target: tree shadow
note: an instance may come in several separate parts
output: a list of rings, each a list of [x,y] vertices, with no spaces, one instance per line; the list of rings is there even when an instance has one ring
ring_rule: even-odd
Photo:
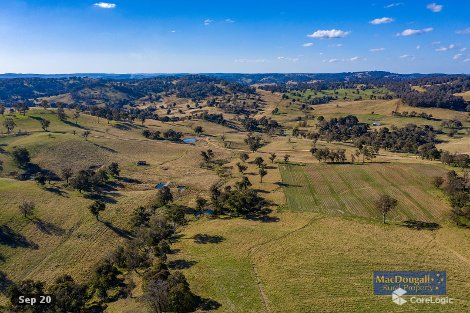
[[[268,223],[279,222],[280,219],[278,217],[270,216],[268,215],[273,212],[272,211],[272,210],[268,208],[264,208],[258,212],[252,213],[245,215],[245,218],[249,220],[262,222],[264,223]]]
[[[280,187],[302,187],[301,185],[287,184],[289,183],[279,182],[275,182],[274,184],[278,185]]]
[[[87,128],[82,126],[76,123],[72,122],[68,120],[62,120],[63,123],[69,126],[75,127],[80,129],[87,130],[89,129]]]
[[[107,194],[103,194],[91,193],[92,194],[87,194],[83,196],[87,199],[98,201],[109,204],[113,204],[117,203],[117,200]]]
[[[134,239],[134,238],[130,232],[113,225],[111,222],[107,221],[103,221],[102,223],[114,232],[114,233],[123,238],[130,239]]]
[[[117,153],[117,151],[111,148],[98,144],[93,142],[93,146],[94,144],[95,146],[111,153]]]
[[[12,282],[3,271],[0,271],[0,294],[3,294],[8,288],[10,286],[13,284],[13,280]]]
[[[438,229],[442,227],[437,223],[431,222],[426,222],[414,220],[408,220],[403,222],[402,226],[413,229],[420,230],[428,230],[433,231]]]
[[[201,298],[200,301],[200,305],[199,307],[201,311],[210,311],[219,309],[222,305],[218,302],[212,299],[206,298]]]
[[[59,196],[66,197],[68,197],[68,193],[64,191],[58,187],[54,186],[50,187],[45,187],[44,189],[49,192],[53,193]]]
[[[37,249],[40,247],[35,243],[27,240],[27,238],[20,234],[16,232],[8,226],[7,225],[4,225],[0,226],[0,244],[2,245],[6,245],[12,248],[16,248],[20,247],[25,248]]]
[[[60,236],[64,234],[66,232],[62,228],[52,223],[46,222],[38,218],[36,218],[32,220],[32,221],[39,230],[44,233],[50,235]]]
[[[124,183],[133,184],[141,184],[142,182],[140,180],[127,177],[121,177],[118,179]]]
[[[198,234],[197,234],[193,236],[194,242],[200,244],[216,244],[220,243],[226,239],[222,236],[218,235]]]
[[[199,262],[195,261],[189,261],[181,259],[177,259],[179,260],[175,260],[168,262],[168,266],[170,269],[177,270],[189,269],[190,268]]]

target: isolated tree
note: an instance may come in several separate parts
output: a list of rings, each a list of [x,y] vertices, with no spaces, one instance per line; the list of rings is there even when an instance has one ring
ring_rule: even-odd
[[[141,206],[134,210],[131,219],[131,225],[134,227],[148,226],[149,221],[151,215],[146,208],[145,208]]]
[[[247,168],[248,167],[243,164],[239,162],[236,163],[236,164],[239,171],[239,172],[243,174],[247,169]]]
[[[289,161],[290,155],[289,154],[285,154],[283,158],[285,163],[288,163]]]
[[[80,112],[77,110],[76,110],[73,115],[73,119],[75,120],[75,124],[78,125],[78,119],[80,116]]]
[[[240,153],[240,156],[239,156],[242,161],[245,162],[249,159],[249,155],[248,154],[243,152],[244,153]]]
[[[69,183],[69,179],[73,176],[73,172],[71,168],[70,167],[66,167],[61,170],[62,177],[66,182],[68,186]]]
[[[60,106],[57,110],[57,115],[60,121],[64,121],[68,118],[63,108],[61,107]]]
[[[85,139],[87,141],[89,136],[91,133],[91,131],[87,130],[85,130],[82,134],[82,135]]]
[[[203,128],[201,126],[196,126],[194,129],[195,135],[196,133],[199,137],[203,132],[204,131]]]
[[[433,178],[433,182],[434,186],[439,188],[444,182],[444,181],[443,177],[439,176],[437,176]]]
[[[12,118],[6,118],[3,123],[3,124],[6,129],[8,134],[12,132],[16,125],[16,124]]]
[[[257,151],[258,149],[262,147],[262,140],[260,136],[256,135],[248,134],[244,141],[248,145],[249,149],[253,152]]]
[[[3,116],[5,112],[5,106],[2,104],[0,104],[0,115],[2,115]]]
[[[116,178],[119,177],[120,173],[119,163],[113,162],[108,166],[108,170],[111,175]]]
[[[169,187],[167,186],[162,187],[164,188],[159,189],[157,196],[157,203],[161,206],[167,205],[168,204],[173,201],[173,196]]]
[[[23,201],[19,206],[19,210],[22,215],[24,215],[24,217],[28,217],[28,216],[32,215],[33,212],[36,206],[34,202],[28,201]]]
[[[91,176],[88,171],[82,170],[77,173],[77,174],[71,181],[71,186],[75,189],[79,191],[80,193],[83,191],[90,191],[92,188],[93,184]]]
[[[43,99],[40,104],[40,105],[44,110],[48,110],[47,109],[49,106],[49,104],[47,100]]]
[[[277,156],[275,153],[270,153],[270,157],[269,158],[271,161],[271,163],[275,163],[274,162]]]
[[[16,165],[21,168],[24,168],[29,164],[30,160],[30,156],[29,152],[26,148],[22,147],[18,147],[13,150],[12,155],[13,160]]]
[[[106,204],[98,200],[95,200],[90,206],[89,204],[89,209],[92,215],[95,216],[96,219],[99,220],[99,214],[106,209]]]
[[[240,181],[236,183],[236,187],[241,190],[244,190],[252,186],[252,184],[248,178],[249,177],[243,176],[241,181]]]
[[[2,159],[1,161],[0,159],[0,174],[2,172],[4,168],[3,163]]]
[[[205,207],[207,204],[207,200],[204,198],[198,196],[196,200],[196,211],[200,213],[202,213],[204,211]]]
[[[143,111],[139,116],[139,120],[141,121],[141,125],[143,126],[146,120],[146,115]]]
[[[29,108],[25,103],[23,103],[19,102],[21,103],[16,103],[14,106],[15,109],[19,112],[25,116],[27,110],[28,112]]]
[[[259,167],[257,168],[261,168],[264,164],[264,159],[261,157],[256,157],[254,161],[254,163]]]
[[[48,289],[48,293],[52,295],[54,299],[52,304],[48,305],[48,311],[53,312],[82,312],[88,299],[87,290],[87,286],[75,283],[72,277],[68,275],[64,275],[57,278],[54,283]]]
[[[261,167],[259,170],[260,181],[262,184],[263,180],[263,177],[267,175],[268,172],[267,171],[264,167]]]
[[[40,121],[42,129],[47,132],[47,128],[48,129],[50,125],[50,121],[45,119],[41,119]]]
[[[380,212],[383,216],[383,222],[385,225],[386,221],[386,215],[391,211],[397,206],[398,202],[397,200],[388,195],[381,195],[379,199],[376,202],[376,207]]]

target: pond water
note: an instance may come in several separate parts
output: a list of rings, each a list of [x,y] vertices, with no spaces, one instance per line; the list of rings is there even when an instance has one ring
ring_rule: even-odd
[[[186,143],[196,143],[197,141],[196,139],[192,138],[186,138],[188,139],[183,139],[183,142]]]
[[[154,188],[161,189],[166,186],[168,185],[165,183],[160,183],[154,186],[156,187]]]

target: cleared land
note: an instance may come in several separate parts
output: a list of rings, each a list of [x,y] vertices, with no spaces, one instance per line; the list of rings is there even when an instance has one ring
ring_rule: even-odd
[[[398,200],[399,205],[396,211],[391,212],[390,218],[397,220],[410,220],[433,221],[440,220],[450,212],[450,207],[444,204],[438,190],[431,183],[432,177],[445,175],[445,170],[435,166],[423,164],[386,163],[382,164],[372,163],[370,164],[349,164],[339,165],[319,164],[297,165],[281,165],[280,167],[288,208],[294,211],[309,211],[327,214],[350,216],[360,216],[370,218],[380,218],[380,213],[374,208],[374,201],[383,193],[389,194]]]
[[[213,299],[221,304],[217,312],[402,312],[442,312],[442,305],[415,305],[409,304],[399,307],[391,301],[391,296],[373,296],[372,273],[379,270],[446,270],[448,277],[448,295],[456,299],[454,305],[445,306],[445,312],[465,312],[470,308],[469,293],[470,236],[467,230],[445,227],[435,231],[416,231],[397,225],[385,225],[361,220],[333,217],[307,212],[283,212],[278,214],[279,222],[264,223],[238,219],[202,219],[187,226],[182,232],[182,237],[175,247],[181,250],[171,258],[190,261],[192,265],[184,271],[195,291],[202,296]],[[209,235],[213,242],[199,243],[193,239],[199,234]]]

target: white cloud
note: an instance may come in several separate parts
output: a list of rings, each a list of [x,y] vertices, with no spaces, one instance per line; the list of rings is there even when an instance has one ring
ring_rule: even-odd
[[[397,33],[397,36],[407,36],[418,35],[433,31],[433,28],[427,28],[423,29],[407,29],[401,32],[402,33]]]
[[[421,47],[422,46],[418,45],[416,47],[417,50],[421,49]]]
[[[349,59],[351,62],[354,62],[360,59],[360,57],[356,56]]]
[[[399,57],[402,59],[409,59],[414,60],[415,58],[414,56],[406,54],[404,54]]]
[[[463,60],[463,62],[470,62],[470,58],[466,58],[468,59]]]
[[[176,33],[176,30],[172,30],[169,32],[173,33]]]
[[[467,49],[465,46],[463,49],[462,47],[459,51],[461,52],[465,52]]]
[[[385,48],[372,48],[368,51],[373,52],[380,52],[385,50]]]
[[[381,18],[377,18],[370,21],[369,23],[375,25],[390,23],[394,21],[394,19],[392,18],[387,17],[383,17]]]
[[[435,3],[431,3],[427,5],[426,8],[431,11],[435,13],[441,12],[444,6],[443,5],[439,5]]]
[[[310,43],[305,43],[301,46],[306,47],[310,47],[314,45],[313,43],[309,42]]]
[[[116,4],[112,3],[100,2],[99,3],[95,3],[94,6],[97,7],[104,9],[112,9],[116,8]]]
[[[328,38],[341,38],[345,37],[351,33],[350,31],[346,31],[333,29],[331,30],[318,30],[311,34],[306,36],[313,38],[317,38],[321,39]]]
[[[450,45],[446,47],[442,47],[435,49],[435,51],[440,52],[444,52],[455,48],[455,44],[450,44]]]
[[[464,55],[460,53],[458,54],[457,54],[453,56],[453,60],[457,60],[461,58],[461,57]]]
[[[340,62],[341,60],[333,58],[332,59],[324,60],[322,61],[325,63],[333,63]]]
[[[280,56],[276,58],[278,59],[276,60],[290,62],[294,62],[294,63],[299,61],[299,58],[294,58],[288,57]]]
[[[385,6],[384,8],[389,8],[396,7],[404,5],[405,4],[401,2],[399,3],[392,3],[390,4]]]
[[[235,20],[229,18],[224,20],[226,21],[224,22],[229,23],[235,23]]]
[[[456,31],[457,34],[465,35],[470,34],[470,27],[462,30],[460,30]]]
[[[214,21],[210,19],[207,19],[203,21],[203,23],[206,27],[207,26],[214,22]]]

